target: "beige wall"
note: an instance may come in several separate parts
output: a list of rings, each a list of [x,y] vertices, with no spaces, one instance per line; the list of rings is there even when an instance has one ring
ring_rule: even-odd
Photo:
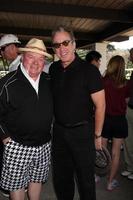
[[[105,72],[107,64],[107,43],[105,42],[101,43],[96,43],[95,46],[95,50],[97,51],[102,55],[101,62],[100,71],[102,75],[104,72]]]

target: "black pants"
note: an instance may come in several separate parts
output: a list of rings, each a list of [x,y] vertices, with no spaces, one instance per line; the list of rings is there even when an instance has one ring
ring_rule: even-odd
[[[65,128],[59,125],[55,124],[53,128],[53,132],[52,155],[53,177],[53,181],[56,195],[58,200],[73,200],[74,196],[74,191],[75,187],[74,180],[74,176],[76,179],[80,198],[80,200],[96,200],[95,188],[94,171],[95,152],[94,143],[93,132],[88,130],[90,129],[89,125],[84,125],[79,127],[73,128]]]

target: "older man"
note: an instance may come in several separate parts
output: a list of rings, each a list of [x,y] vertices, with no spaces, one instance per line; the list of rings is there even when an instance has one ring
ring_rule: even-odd
[[[50,70],[53,92],[54,103],[55,121],[53,128],[53,146],[52,150],[53,162],[53,177],[55,190],[58,200],[72,200],[74,196],[74,177],[75,175],[78,185],[80,199],[85,200],[96,200],[95,191],[94,171],[95,155],[95,149],[101,149],[101,134],[104,118],[105,102],[103,86],[99,70],[93,65],[88,66],[88,63],[80,59],[75,53],[76,45],[73,33],[70,30],[60,27],[52,33],[53,48],[60,60],[51,65]],[[94,104],[95,106],[95,114],[94,111]],[[95,148],[94,145],[94,139],[95,141]]]
[[[45,61],[45,57],[51,57],[51,55],[46,52],[46,48],[42,40],[34,38],[27,43],[26,48],[22,48],[18,49],[22,52],[22,62],[16,71],[12,72],[8,74],[0,80],[0,136],[3,141],[4,145],[4,156],[2,173],[1,178],[1,187],[5,189],[10,191],[10,198],[13,200],[24,200],[25,193],[23,188],[28,187],[28,195],[30,200],[39,200],[42,184],[42,183],[46,182],[48,176],[50,156],[50,133],[52,118],[52,100],[49,82],[49,76],[42,72],[44,65]]]

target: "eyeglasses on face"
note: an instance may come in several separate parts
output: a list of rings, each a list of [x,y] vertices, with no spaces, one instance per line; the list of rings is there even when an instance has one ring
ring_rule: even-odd
[[[5,51],[6,47],[10,46],[8,45],[1,47],[1,51]]]
[[[70,42],[74,42],[71,40],[66,40],[60,43],[53,43],[53,48],[57,49],[61,47],[61,45],[65,46],[66,48],[68,46]]]
[[[13,44],[17,47],[19,47],[19,44],[15,43],[11,43],[9,44],[8,44],[2,47],[1,48],[0,50],[3,51],[5,51],[6,47],[11,46],[9,45]]]

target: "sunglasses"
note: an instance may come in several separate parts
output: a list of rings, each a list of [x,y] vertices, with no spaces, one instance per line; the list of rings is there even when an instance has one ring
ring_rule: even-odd
[[[6,45],[6,46],[1,47],[1,51],[5,51],[6,47],[10,45]]]
[[[61,47],[61,45],[65,46],[66,48],[68,46],[70,42],[74,42],[71,40],[66,40],[60,43],[53,43],[53,48],[57,49]]]
[[[19,47],[19,44],[15,43],[11,43],[2,47],[1,48],[0,50],[3,51],[5,51],[6,47],[7,47],[12,44],[13,44],[17,47]]]

